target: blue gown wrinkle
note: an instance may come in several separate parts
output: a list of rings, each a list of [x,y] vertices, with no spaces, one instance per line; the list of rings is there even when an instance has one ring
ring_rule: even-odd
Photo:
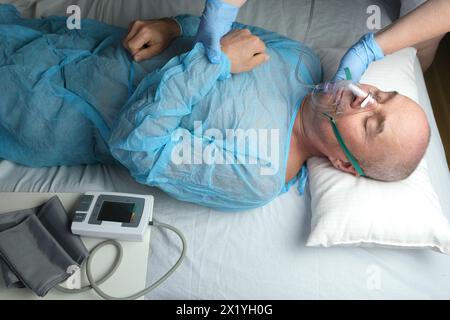
[[[163,53],[145,62],[136,63],[122,45],[121,40],[126,30],[90,20],[83,21],[81,30],[67,30],[65,17],[51,17],[43,20],[23,19],[14,7],[0,4],[0,92],[5,93],[0,102],[0,157],[25,165],[34,167],[118,162],[127,168],[132,176],[140,183],[160,188],[175,198],[226,211],[245,210],[265,205],[297,183],[299,192],[304,193],[307,179],[307,171],[305,166],[295,179],[286,184],[285,177],[293,124],[302,102],[308,91],[302,84],[314,84],[321,81],[320,61],[314,52],[303,44],[260,28],[234,23],[233,29],[247,28],[265,42],[272,60],[247,73],[231,76],[231,64],[226,55],[222,54],[220,64],[212,65],[205,56],[205,47],[193,43],[200,21],[199,17],[185,15],[174,17],[184,32]],[[234,144],[237,134],[268,138],[263,144]]]

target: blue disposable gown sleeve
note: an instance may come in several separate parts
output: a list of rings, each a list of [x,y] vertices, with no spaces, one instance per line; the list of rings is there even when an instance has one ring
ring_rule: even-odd
[[[122,111],[112,130],[109,142],[110,148],[114,156],[129,168],[131,167],[133,175],[141,180],[148,175],[162,148],[170,141],[173,131],[178,128],[183,117],[192,113],[192,107],[208,94],[217,81],[229,78],[232,65],[226,55],[222,54],[220,63],[216,65],[209,64],[204,56],[205,50],[203,45],[199,42],[190,52],[174,58],[167,63],[162,69],[154,71],[144,78]],[[136,153],[145,152],[147,167],[135,166]]]
[[[173,165],[170,156],[175,144],[173,140],[174,133],[181,125],[182,119],[192,113],[193,107],[197,104],[211,91],[218,81],[224,81],[229,78],[231,67],[230,60],[222,53],[220,64],[213,65],[206,59],[204,45],[199,42],[190,52],[172,59],[161,69],[147,75],[140,84],[120,114],[111,131],[109,145],[112,155],[126,167],[137,181],[143,184],[159,187],[178,199],[221,209],[243,209],[238,203],[233,203],[237,207],[228,208],[227,203],[232,206],[226,193],[219,190],[212,190],[208,183],[209,179],[196,181],[187,181],[184,172],[195,170],[202,172],[213,170],[211,166],[194,164],[186,166]],[[202,144],[210,144],[210,137],[194,137],[200,139]],[[218,192],[214,195],[205,196],[209,192]],[[261,205],[255,203],[254,207]]]

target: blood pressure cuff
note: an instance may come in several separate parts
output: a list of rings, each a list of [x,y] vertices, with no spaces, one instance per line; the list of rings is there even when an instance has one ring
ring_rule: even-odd
[[[70,228],[70,222],[66,211],[58,197],[54,197],[44,204],[36,208],[18,211],[4,214],[0,214],[0,268],[7,288],[22,288],[27,287],[40,297],[44,297],[52,288],[66,280],[83,262],[90,254],[79,237],[72,234]]]

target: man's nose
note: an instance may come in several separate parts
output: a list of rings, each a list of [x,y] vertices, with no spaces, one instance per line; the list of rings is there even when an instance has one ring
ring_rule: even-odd
[[[361,106],[364,101],[365,98],[359,97],[353,97],[353,100],[350,105],[351,108],[354,109],[358,110],[362,108]]]
[[[368,93],[366,97],[355,97],[353,102],[351,104],[351,108],[354,109],[360,110],[361,109],[366,109],[373,108],[378,106],[378,104],[375,98],[369,93]]]
[[[344,112],[350,112],[361,108],[361,103],[362,103],[364,99],[356,96],[351,92],[351,91],[347,90],[343,93],[341,100],[341,110]]]
[[[370,90],[367,90],[363,87],[358,86],[353,84],[350,84],[348,88],[349,88],[354,96],[351,106],[354,109],[364,109],[369,106],[374,106],[376,103],[376,101],[372,95],[371,96]]]

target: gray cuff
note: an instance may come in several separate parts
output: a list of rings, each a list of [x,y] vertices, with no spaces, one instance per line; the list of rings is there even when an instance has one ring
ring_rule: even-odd
[[[42,206],[35,208],[0,215],[0,266],[5,284],[7,288],[20,288],[27,287],[41,297],[45,296],[49,290],[69,277],[75,266],[79,266],[89,254],[81,239],[70,232],[70,221],[65,210],[58,197],[54,197]]]

